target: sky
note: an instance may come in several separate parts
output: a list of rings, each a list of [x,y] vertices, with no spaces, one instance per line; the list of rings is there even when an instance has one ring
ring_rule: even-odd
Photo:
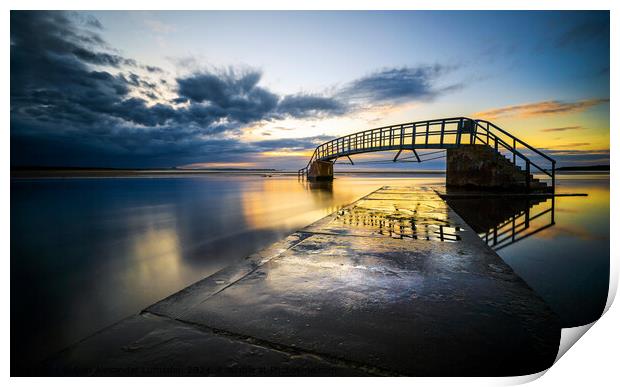
[[[218,168],[272,168],[294,170],[304,166],[316,145],[336,137],[379,126],[446,117],[464,116],[489,120],[558,160],[558,166],[609,164],[609,13],[584,11],[246,11],[148,11],[55,12],[11,11],[11,166],[51,166],[141,168],[197,167]],[[417,165],[395,163],[394,168],[442,169],[443,159]]]

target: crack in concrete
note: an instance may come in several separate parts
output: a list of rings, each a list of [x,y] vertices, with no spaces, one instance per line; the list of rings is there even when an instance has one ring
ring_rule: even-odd
[[[399,373],[363,363],[354,361],[315,351],[293,347],[255,337],[208,326],[206,325],[184,320],[180,318],[173,318],[153,312],[144,311],[139,314],[143,316],[151,315],[162,318],[182,324],[223,337],[237,341],[244,342],[271,350],[277,351],[291,357],[295,356],[304,355],[312,356],[319,359],[327,362],[333,365],[354,369],[377,376],[404,376]]]

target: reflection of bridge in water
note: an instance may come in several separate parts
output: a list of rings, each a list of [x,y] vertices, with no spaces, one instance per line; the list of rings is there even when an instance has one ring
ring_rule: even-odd
[[[499,196],[493,197],[485,196],[467,197],[466,195],[453,197],[446,195],[444,197],[450,207],[454,209],[493,250],[497,251],[543,231],[555,225],[555,198],[547,196],[533,196],[503,197]]]

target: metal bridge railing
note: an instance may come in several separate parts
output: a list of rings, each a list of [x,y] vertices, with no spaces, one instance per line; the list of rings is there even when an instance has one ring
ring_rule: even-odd
[[[530,176],[533,168],[551,178],[551,186],[555,187],[555,160],[490,122],[485,120],[478,120],[465,117],[454,117],[406,123],[370,129],[345,136],[332,140],[317,146],[307,165],[298,171],[299,176],[306,176],[313,161],[329,161],[356,154],[381,151],[416,149],[442,149],[455,148],[465,144],[484,144],[490,146],[499,154],[503,154],[516,166],[525,170],[526,186],[530,184]],[[538,160],[534,161],[535,156]]]

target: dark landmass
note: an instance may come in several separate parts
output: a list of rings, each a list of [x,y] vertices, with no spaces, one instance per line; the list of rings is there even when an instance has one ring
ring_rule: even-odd
[[[177,168],[109,168],[87,167],[58,167],[36,166],[11,167],[11,178],[38,178],[105,177],[166,177],[164,176],[175,177],[195,175],[210,175],[214,174],[225,175],[264,175],[268,177],[276,176],[297,175],[297,170],[286,170],[250,168],[203,168],[199,169]],[[389,176],[440,175],[445,175],[445,170],[418,170],[414,169],[400,170],[346,170],[338,171],[336,175],[344,176],[359,175],[372,175],[379,174]],[[609,172],[610,165],[596,165],[592,166],[571,166],[556,168],[556,172]]]
[[[230,168],[204,168],[200,169],[178,168],[113,168],[87,167],[60,167],[38,166],[20,166],[11,168],[11,178],[37,178],[106,177],[130,177],[181,176],[215,174],[246,175],[263,175],[270,177],[277,175],[297,175],[297,171],[293,170],[287,171],[274,169]],[[398,175],[445,175],[445,170],[417,170],[359,170],[339,171],[337,175],[363,175],[367,174]]]
[[[609,171],[611,166],[607,165],[594,165],[592,166],[569,166],[556,168],[556,171]]]
[[[119,168],[97,167],[86,167],[58,166],[17,166],[11,167],[11,171],[133,171],[191,171],[262,171],[277,171],[276,169],[252,168],[181,168],[177,167],[159,168]]]
[[[261,168],[175,168],[175,170],[180,171],[239,171],[244,172],[242,171],[253,172],[271,172],[282,171],[277,169]]]
[[[278,172],[274,169],[259,169],[225,168],[194,169],[172,168],[109,168],[87,167],[56,167],[34,166],[11,167],[11,178],[32,178],[75,177],[136,177],[159,176],[179,176],[209,174],[261,174]]]

